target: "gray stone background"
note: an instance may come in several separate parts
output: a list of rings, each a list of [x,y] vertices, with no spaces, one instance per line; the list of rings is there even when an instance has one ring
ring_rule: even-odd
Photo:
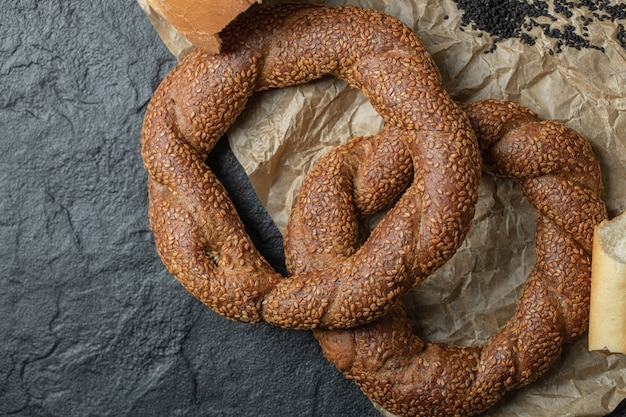
[[[0,22],[0,324],[0,416],[356,416],[363,417],[380,415],[352,382],[345,380],[324,358],[311,333],[284,330],[265,325],[254,326],[229,322],[201,305],[166,272],[155,251],[147,217],[146,175],[140,156],[140,131],[145,107],[158,83],[175,64],[135,0],[14,0],[4,0]],[[281,261],[280,237],[262,210],[227,146],[221,145],[210,161],[226,183],[259,245],[279,268]]]
[[[344,379],[324,358],[311,333],[229,322],[198,303],[166,272],[155,251],[147,217],[146,175],[140,155],[140,131],[145,107],[158,83],[175,64],[135,0],[30,0],[4,1],[0,18],[0,270],[0,416],[375,416],[379,415],[354,384]],[[222,148],[213,162],[229,174],[234,186],[247,185],[233,173],[232,156]],[[244,203],[253,196],[235,191]],[[271,249],[281,244],[271,240],[264,243]],[[258,215],[254,208],[248,215],[253,221]]]

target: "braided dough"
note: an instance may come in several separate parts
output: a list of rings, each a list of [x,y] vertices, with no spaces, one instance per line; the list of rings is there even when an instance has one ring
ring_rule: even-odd
[[[438,70],[418,38],[400,21],[369,9],[291,5],[257,10],[255,14],[247,14],[221,33],[223,54],[213,55],[197,50],[180,63],[161,83],[148,107],[143,128],[143,159],[149,174],[150,221],[158,251],[168,270],[198,299],[227,318],[245,322],[265,321],[288,328],[346,328],[370,322],[384,315],[406,291],[452,256],[466,235],[473,214],[481,170],[478,146],[469,120],[444,90]],[[225,190],[205,162],[207,155],[240,114],[250,96],[256,91],[305,83],[330,74],[361,90],[386,122],[384,128],[376,137],[364,140],[354,154],[346,156],[329,181],[308,192],[313,206],[300,212],[302,226],[332,234],[331,253],[322,249],[323,259],[342,259],[312,273],[305,271],[285,279],[274,271],[255,249]],[[357,210],[365,214],[397,201],[396,205],[364,244],[356,249],[360,239]],[[402,148],[402,164],[391,171],[385,171],[386,160],[395,160],[398,148]],[[326,211],[315,210],[317,198],[326,199]],[[356,177],[359,198],[354,202],[351,179]],[[307,253],[307,242],[291,242]],[[290,257],[290,263],[298,264],[298,257]],[[358,178],[364,178],[362,190]]]
[[[526,198],[537,211],[536,262],[524,285],[514,317],[483,345],[459,346],[425,342],[411,332],[411,324],[400,304],[396,305],[391,313],[376,322],[353,329],[332,331],[318,329],[315,334],[326,356],[348,379],[353,379],[370,398],[391,412],[404,416],[470,416],[481,412],[494,404],[508,391],[525,386],[542,375],[560,354],[563,345],[587,331],[589,308],[592,240],[595,226],[607,217],[605,205],[600,196],[602,188],[600,168],[588,142],[574,131],[557,122],[541,120],[526,108],[509,102],[489,100],[463,106],[477,132],[486,173],[517,180]],[[295,242],[305,239],[309,244],[324,247],[330,243],[325,232],[290,227],[285,253],[299,261],[290,263],[291,274],[324,266],[331,260],[313,251],[303,252]],[[400,156],[384,168],[392,171],[405,165],[404,157]],[[327,156],[313,171],[324,171],[334,156]],[[349,143],[333,152],[340,154],[355,145]],[[401,156],[403,151],[401,143],[397,143]],[[299,198],[306,201],[308,196],[301,194]]]

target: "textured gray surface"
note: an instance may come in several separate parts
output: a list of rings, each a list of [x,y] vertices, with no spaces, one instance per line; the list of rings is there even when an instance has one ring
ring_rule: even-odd
[[[0,416],[330,416],[363,417],[379,415],[357,388],[326,362],[310,333],[228,322],[199,304],[165,271],[155,251],[147,220],[146,177],[140,156],[140,131],[144,109],[155,87],[175,63],[134,0],[5,1],[0,21],[0,220],[0,382]],[[224,172],[237,202],[246,209],[246,221],[255,228],[268,258],[280,263],[280,243],[248,190],[242,173],[234,170],[232,155],[223,146],[210,160],[218,172]],[[625,416],[624,404],[612,415]]]
[[[358,389],[325,361],[311,333],[282,330],[265,325],[252,326],[229,322],[199,304],[165,271],[155,251],[147,219],[146,177],[140,156],[140,131],[144,109],[156,85],[175,63],[134,0],[5,1],[0,26],[0,229],[0,415],[35,416],[374,416],[378,414]],[[259,213],[250,194],[234,191],[242,203],[252,205],[248,220],[257,220]],[[232,157],[224,151],[212,161],[227,171]],[[274,251],[278,242],[270,240],[263,243]],[[228,175],[236,187],[240,177]]]

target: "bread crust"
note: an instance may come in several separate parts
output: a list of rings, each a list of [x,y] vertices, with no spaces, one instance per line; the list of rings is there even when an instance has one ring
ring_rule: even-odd
[[[219,53],[221,48],[221,40],[218,33],[240,14],[248,9],[253,4],[262,0],[146,0],[150,7],[169,23],[193,45],[209,53]]]
[[[598,350],[616,353],[626,353],[626,304],[624,300],[626,293],[626,262],[614,253],[615,248],[611,245],[620,245],[623,251],[626,246],[626,215],[624,213],[610,221],[606,220],[602,222],[596,227],[593,248],[591,295],[589,332],[588,339],[588,346],[590,350]],[[608,234],[615,234],[614,239],[609,239]]]

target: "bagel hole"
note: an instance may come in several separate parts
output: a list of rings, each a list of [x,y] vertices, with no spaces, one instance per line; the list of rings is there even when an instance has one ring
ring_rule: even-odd
[[[395,200],[389,207],[384,208],[377,212],[366,216],[362,216],[358,221],[359,227],[359,247],[363,245],[367,240],[370,236],[373,231],[378,225],[385,217],[390,208],[394,206],[396,202],[400,199],[406,190],[404,190]]]
[[[412,322],[415,334],[427,341],[466,346],[484,343],[500,329],[514,315],[523,284],[535,263],[535,248],[536,212],[523,196],[515,181],[483,175],[479,189],[479,199],[471,228],[465,240],[454,256],[438,270],[409,292],[403,299],[403,303]]]
[[[386,211],[385,212],[377,213],[363,218],[359,220],[359,247],[363,245],[369,237],[371,233],[376,226],[382,219],[385,215]]]
[[[382,118],[374,109],[361,91],[336,78],[326,77],[298,86],[265,91],[252,95],[248,104],[229,132],[229,139],[233,151],[247,172],[262,203],[271,215],[280,231],[284,234],[290,213],[304,178],[322,156],[334,147],[356,136],[366,136],[378,133],[384,125]]]

